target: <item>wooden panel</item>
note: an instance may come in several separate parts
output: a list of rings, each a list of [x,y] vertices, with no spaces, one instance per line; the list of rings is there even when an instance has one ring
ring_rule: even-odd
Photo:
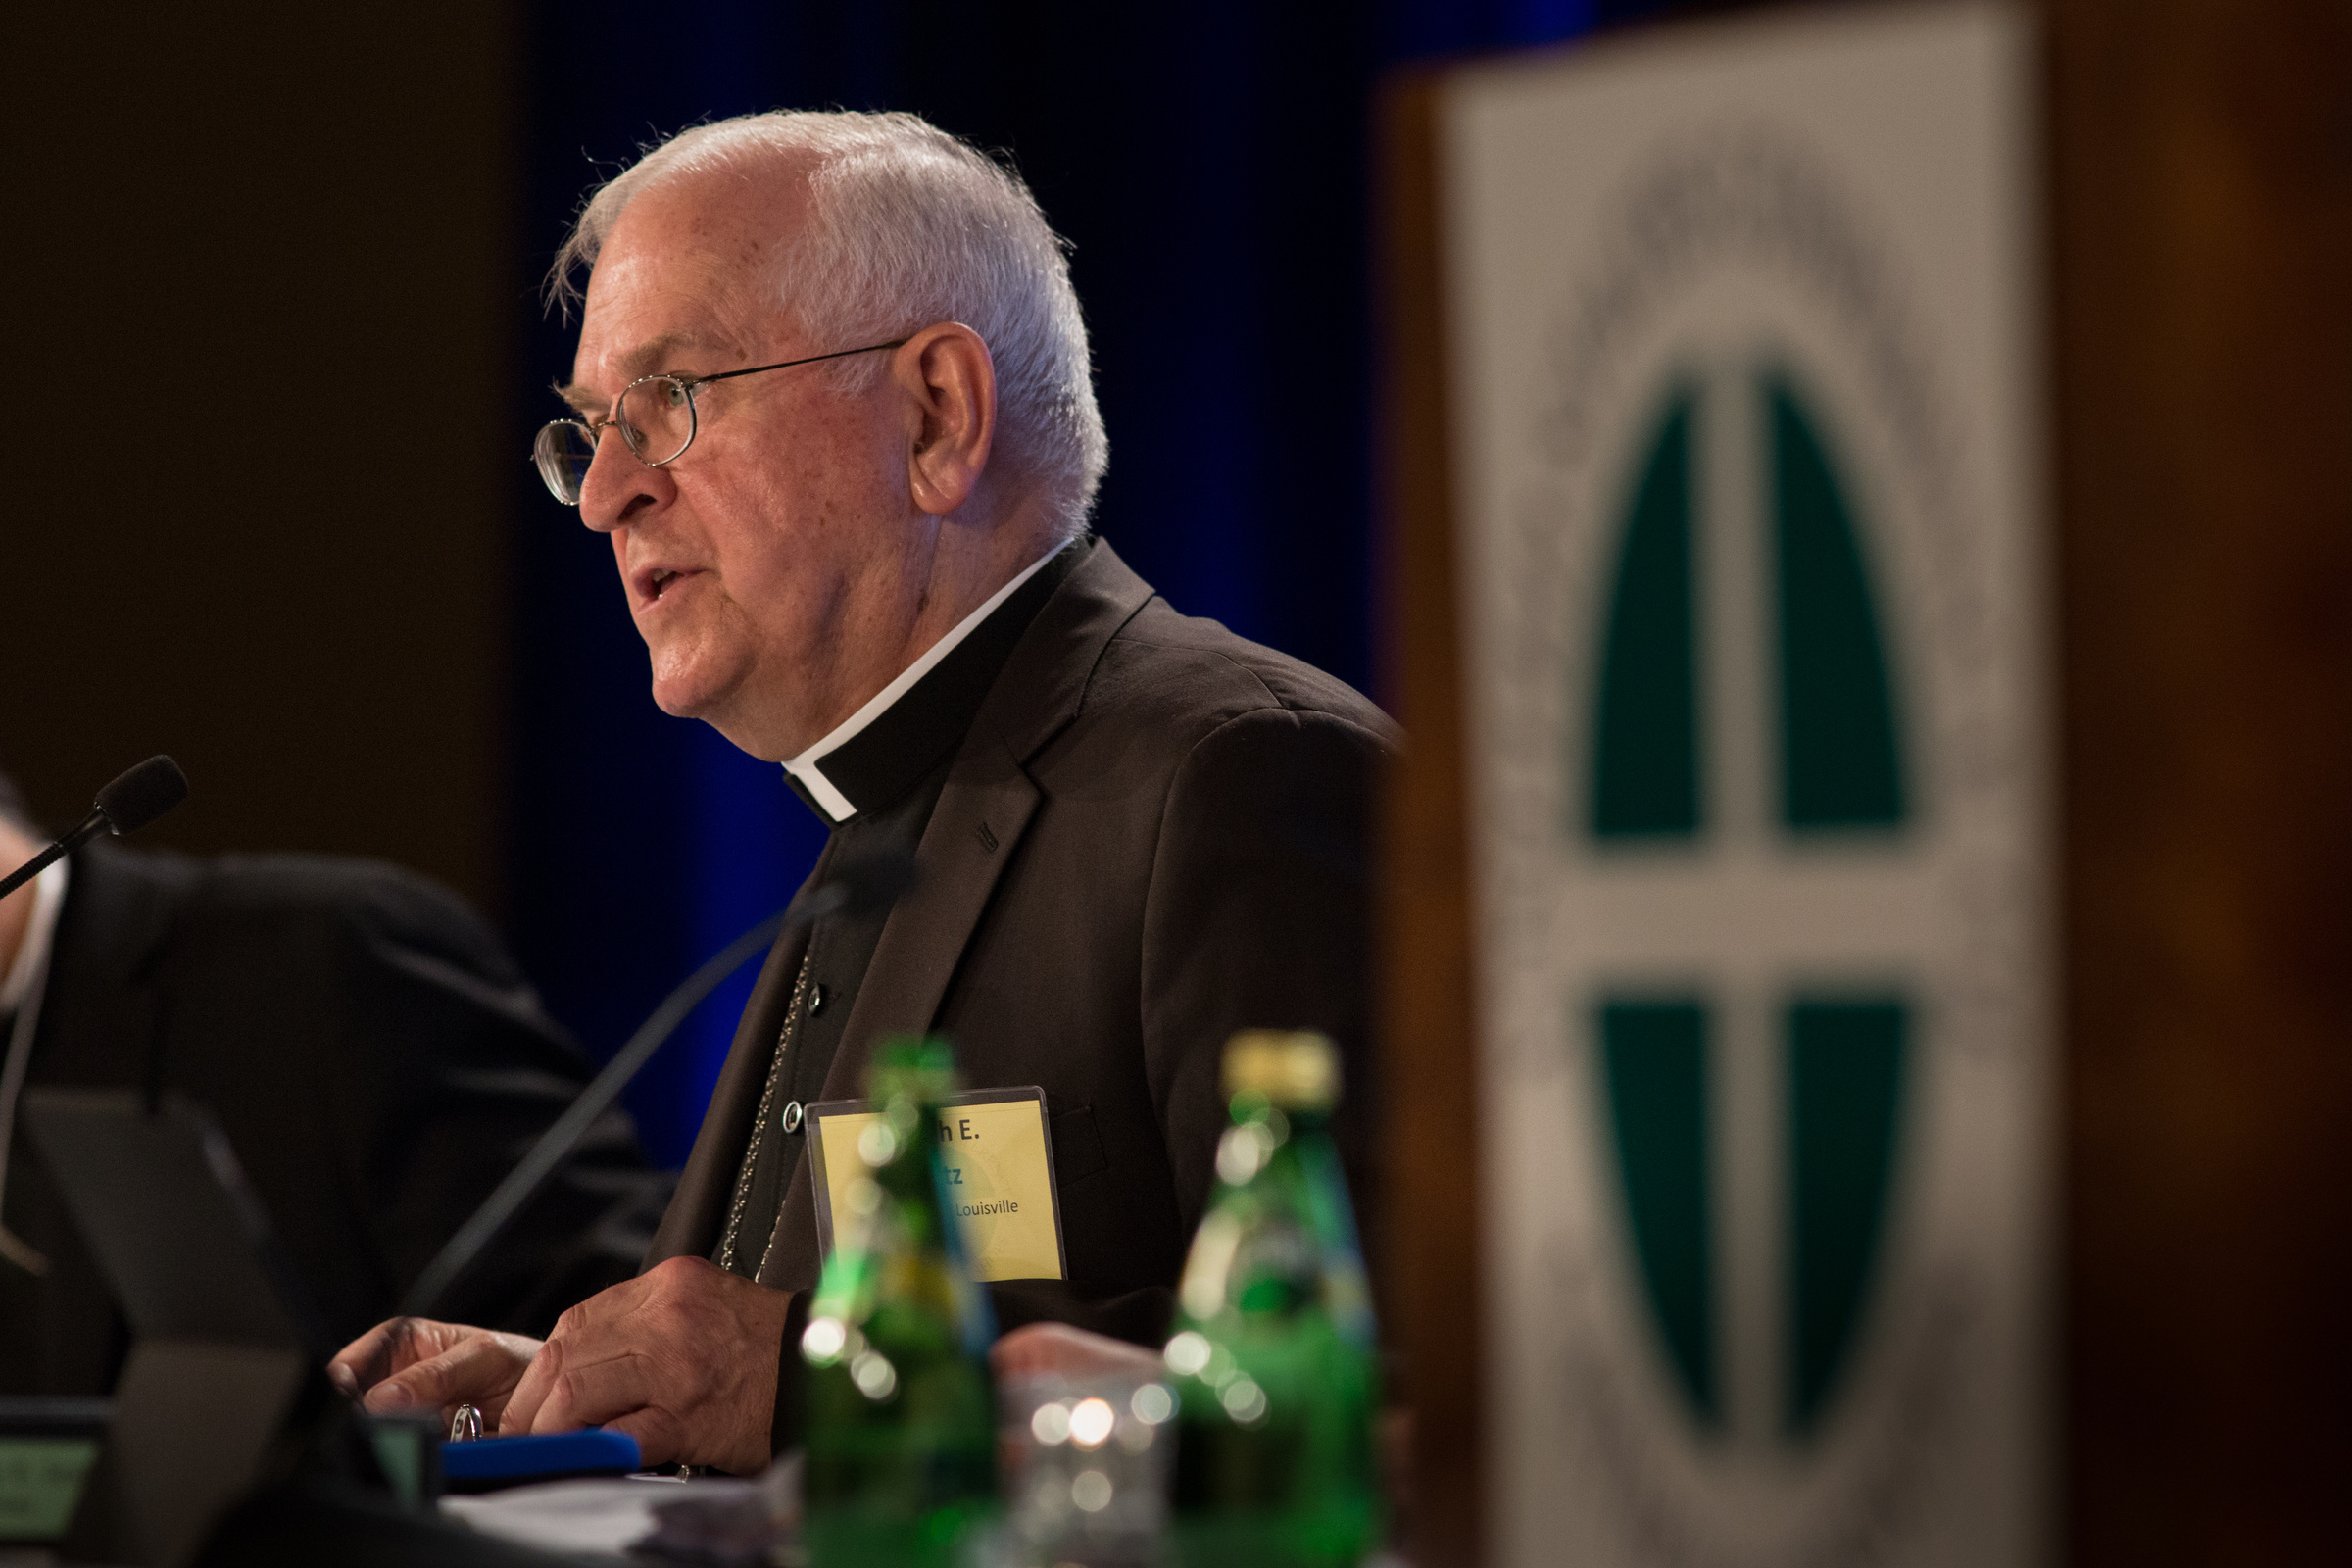
[[[1440,309],[1434,78],[1415,76],[1393,81],[1381,104],[1377,168],[1381,171],[1382,418],[1377,439],[1385,512],[1384,688],[1410,739],[1387,806],[1383,956],[1384,1080],[1389,1166],[1386,1297],[1414,1425],[1406,1548],[1420,1568],[1452,1568],[1478,1561],[1481,1506],[1479,1147],[1460,669]]]
[[[511,428],[511,343],[531,303],[514,263],[511,8],[432,1],[400,8],[44,7],[14,13],[1,66],[16,164],[8,368],[14,411],[3,519],[10,603],[0,613],[0,760],[47,818],[78,818],[108,776],[155,751],[172,751],[189,770],[192,798],[148,837],[192,849],[289,848],[375,853],[426,868],[479,899],[496,896],[505,776],[505,527],[528,434]]]
[[[2074,1559],[2083,1564],[2343,1561],[2352,1550],[2345,1475],[2352,1447],[2352,10],[2337,0],[2051,0],[2066,863],[2069,1492]]]

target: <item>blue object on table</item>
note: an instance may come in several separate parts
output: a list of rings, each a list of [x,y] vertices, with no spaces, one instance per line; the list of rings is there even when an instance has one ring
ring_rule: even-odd
[[[623,1432],[592,1428],[563,1434],[483,1439],[469,1442],[444,1442],[439,1447],[448,1491],[478,1491],[568,1476],[626,1473],[642,1468],[640,1449],[634,1438]]]

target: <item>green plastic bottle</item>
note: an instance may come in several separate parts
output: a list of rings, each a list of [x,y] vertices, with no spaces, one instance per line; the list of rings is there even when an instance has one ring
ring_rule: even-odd
[[[1378,1400],[1375,1326],[1344,1174],[1327,1128],[1340,1086],[1337,1052],[1321,1034],[1251,1032],[1237,1035],[1227,1049],[1223,1076],[1232,1115],[1217,1152],[1217,1184],[1192,1248],[1180,1290],[1178,1321],[1163,1355],[1181,1402],[1173,1520],[1177,1556],[1186,1568],[1328,1568],[1356,1563],[1376,1544],[1383,1525],[1372,1428]]]
[[[808,1367],[805,1537],[813,1568],[943,1568],[961,1561],[979,1525],[996,1512],[995,1406],[986,1351],[995,1334],[988,1298],[974,1284],[943,1193],[935,1112],[956,1087],[950,1049],[944,1041],[901,1038],[883,1044],[868,1074],[868,1095],[876,1116],[858,1137],[866,1173],[845,1198],[855,1220],[824,1268],[800,1348]]]

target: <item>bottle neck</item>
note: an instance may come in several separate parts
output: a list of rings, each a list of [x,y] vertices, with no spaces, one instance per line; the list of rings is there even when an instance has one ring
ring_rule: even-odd
[[[888,1161],[871,1171],[873,1181],[891,1200],[899,1203],[918,1239],[930,1244],[940,1240],[937,1185],[933,1170],[938,1118],[935,1105],[911,1101],[915,1111],[910,1119],[902,1114],[889,1117],[891,1126],[907,1128]]]

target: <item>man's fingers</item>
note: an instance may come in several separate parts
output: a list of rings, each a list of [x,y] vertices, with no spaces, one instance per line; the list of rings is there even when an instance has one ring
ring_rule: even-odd
[[[557,1433],[607,1422],[642,1409],[654,1400],[656,1393],[644,1357],[625,1351],[593,1361],[568,1356],[544,1385],[544,1396],[529,1413],[527,1426],[518,1417],[502,1423],[502,1432]]]
[[[519,1379],[501,1412],[498,1431],[501,1436],[524,1435],[530,1431],[530,1423],[546,1397],[550,1383],[559,1372],[566,1353],[566,1346],[560,1334],[550,1339]]]
[[[683,1257],[666,1260],[633,1281],[610,1289],[566,1311],[507,1402],[499,1428],[502,1435],[550,1434],[601,1423],[634,1435],[649,1463],[690,1461],[754,1475],[766,1464],[781,1329],[792,1298],[717,1270],[704,1259]]]
[[[605,1429],[627,1433],[638,1442],[642,1466],[651,1468],[675,1462],[684,1449],[683,1432],[672,1413],[656,1407],[645,1407],[603,1422]]]
[[[518,1336],[478,1332],[440,1353],[408,1366],[368,1388],[363,1403],[372,1413],[450,1407],[463,1402],[486,1407],[502,1404],[522,1377],[537,1348],[536,1343]]]
[[[345,1394],[357,1396],[411,1367],[443,1354],[468,1339],[497,1336],[476,1328],[413,1317],[398,1317],[384,1321],[353,1341],[334,1356],[327,1367],[330,1383]],[[510,1340],[528,1345],[517,1337],[508,1336]]]
[[[614,1340],[613,1330],[630,1324],[648,1290],[646,1275],[609,1287],[563,1312],[543,1350],[520,1380],[505,1406],[501,1427],[502,1435],[530,1433],[554,1382],[572,1363],[586,1344],[592,1356],[601,1353],[595,1347]]]
[[[392,1363],[395,1343],[407,1330],[409,1319],[393,1318],[377,1325],[349,1344],[330,1360],[327,1370],[330,1382],[341,1392],[355,1396],[379,1382],[393,1370]]]

